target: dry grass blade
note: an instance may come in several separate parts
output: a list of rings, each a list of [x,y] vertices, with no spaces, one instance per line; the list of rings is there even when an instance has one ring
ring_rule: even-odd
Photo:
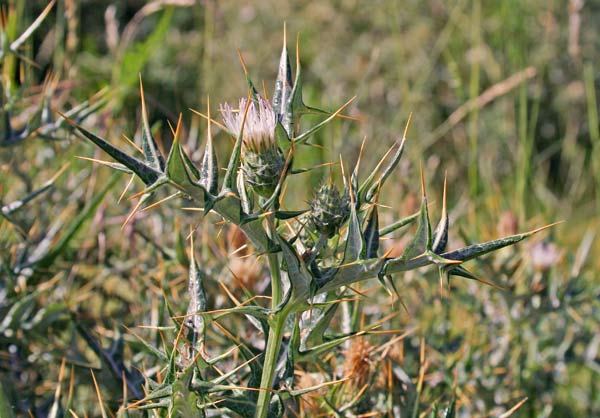
[[[108,418],[108,416],[104,407],[104,406],[101,394],[94,372],[90,369],[94,385],[98,400],[98,402],[101,412],[102,418]]]
[[[497,417],[500,418],[507,418],[509,417],[521,407],[528,399],[528,397],[525,397],[509,410],[502,414]]]

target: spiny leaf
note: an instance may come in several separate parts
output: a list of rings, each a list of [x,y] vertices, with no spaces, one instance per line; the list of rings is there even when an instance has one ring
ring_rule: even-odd
[[[539,232],[556,225],[562,222],[557,222],[525,233],[513,235],[496,240],[490,241],[483,243],[471,245],[460,249],[444,253],[442,256],[447,259],[454,260],[467,261],[488,253],[517,243]]]
[[[298,299],[306,297],[309,293],[312,279],[310,274],[292,246],[282,237],[276,233],[275,237],[281,248],[282,254],[287,267],[288,276],[289,276],[294,296]]]
[[[308,344],[312,345],[319,344],[323,341],[323,337],[326,330],[329,329],[330,324],[337,310],[339,303],[332,303],[325,310],[317,312],[313,312],[313,316],[303,325],[303,336],[301,344],[302,350],[306,350]]]
[[[476,276],[469,271],[465,268],[459,265],[452,265],[445,268],[445,274],[447,279],[449,279],[449,276],[453,275],[477,281],[481,283],[500,290],[505,290],[501,287],[489,281],[480,278]]]
[[[432,251],[437,254],[439,254],[444,251],[445,251],[448,241],[449,218],[448,218],[446,198],[446,178],[444,178],[443,200],[442,207],[442,213],[441,218],[434,232],[433,237]]]
[[[190,238],[190,256],[188,293],[190,298],[187,311],[186,324],[192,331],[191,343],[195,350],[200,350],[204,342],[205,325],[203,317],[198,312],[206,311],[206,296],[203,287],[203,282],[205,278],[205,274],[198,266],[194,253],[193,238]]]
[[[276,211],[274,216],[278,219],[283,220],[291,219],[299,216],[309,211],[306,208],[305,210],[287,211]]]
[[[380,229],[379,232],[380,237],[387,235],[402,227],[403,227],[412,223],[420,217],[420,211],[409,216],[399,220],[385,227]]]
[[[315,125],[311,128],[294,138],[294,143],[298,145],[302,144],[307,141],[310,137],[312,135],[321,129],[340,114],[356,97],[355,95],[343,105],[339,108],[327,118],[321,122]]]
[[[364,258],[368,259],[371,258],[377,257],[377,253],[379,249],[379,229],[378,208],[376,204],[372,208],[367,221],[367,225],[364,232],[365,250]]]
[[[237,176],[237,191],[239,195],[242,209],[245,214],[251,214],[253,211],[253,207],[252,190],[246,187],[246,184],[243,170],[239,170]],[[245,216],[241,219],[245,219]]]
[[[216,195],[218,191],[218,166],[217,157],[213,145],[212,131],[211,127],[210,112],[210,101],[207,97],[207,112],[208,118],[207,141],[202,161],[202,164],[200,172],[200,184],[213,195]]]
[[[292,72],[287,46],[287,40],[285,22],[284,27],[283,46],[280,58],[278,73],[275,85],[275,90],[273,96],[273,108],[277,115],[279,120],[281,121],[286,110],[286,106],[292,90]]]
[[[161,177],[162,173],[156,170],[150,166],[133,157],[128,155],[101,138],[88,131],[63,114],[61,114],[65,120],[85,137],[107,153],[113,158],[136,174],[146,185],[150,185],[156,182]]]
[[[348,230],[346,240],[346,246],[343,259],[342,264],[346,264],[358,260],[363,252],[365,247],[365,242],[364,242],[359,219],[358,218],[354,197],[354,193],[350,190],[351,203],[350,206],[350,215],[348,225]]]
[[[389,149],[373,171],[371,173],[359,188],[358,195],[358,199],[361,201],[371,201],[371,200],[379,188],[381,188],[389,176],[397,166],[402,156],[406,139],[406,135],[411,116],[410,115],[402,138],[395,153],[387,167],[384,170],[377,180],[375,180],[381,166],[396,144]]]
[[[199,173],[181,146],[179,140],[176,136],[167,160],[166,167],[166,174],[169,180],[181,190],[197,200],[203,202],[206,196],[205,189],[198,183]]]
[[[161,153],[151,132],[148,118],[142,81],[141,74],[139,80],[140,86],[140,90],[142,110],[142,148],[147,164],[158,172],[164,172],[165,164],[164,158]]]
[[[258,103],[258,92],[255,86],[250,77],[244,60],[240,50],[238,50],[238,57],[239,57],[246,80],[249,90],[251,94],[251,98],[253,102]]]
[[[419,215],[419,221],[416,233],[408,245],[401,257],[400,257],[403,261],[411,259],[423,253],[431,247],[431,242],[432,238],[431,233],[431,227],[429,221],[427,201],[422,170],[421,168],[422,201]]]

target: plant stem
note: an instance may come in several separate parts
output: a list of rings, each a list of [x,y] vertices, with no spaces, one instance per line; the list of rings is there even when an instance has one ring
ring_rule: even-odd
[[[270,326],[265,353],[259,393],[256,410],[255,414],[256,418],[265,418],[268,413],[271,397],[272,384],[281,345],[283,333],[288,313],[286,308],[274,314],[274,319]],[[271,305],[274,311],[282,301],[282,287],[278,253],[269,253],[267,257],[268,261],[271,279],[271,294],[272,298]],[[277,233],[274,222],[275,220],[273,215],[269,215],[268,220],[268,226],[269,236],[272,240]]]
[[[276,314],[274,322],[269,331],[263,366],[263,369],[260,386],[261,390],[258,397],[255,418],[265,418],[268,412],[271,396],[271,391],[274,374],[279,354],[285,324],[288,313],[286,309]]]
[[[271,277],[272,303],[271,302],[272,309],[276,309],[281,302],[282,298],[282,288],[280,272],[279,267],[279,258],[277,254],[269,254],[267,258],[268,258],[269,268]]]

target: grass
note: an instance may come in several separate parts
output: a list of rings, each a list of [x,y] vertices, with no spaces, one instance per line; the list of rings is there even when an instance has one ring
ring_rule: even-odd
[[[332,111],[356,93],[357,99],[345,112],[361,122],[336,120],[311,140],[321,146],[302,156],[304,167],[343,156],[348,167],[354,166],[364,136],[368,144],[360,166],[372,168],[389,143],[401,136],[408,116],[412,112],[406,158],[381,193],[380,221],[385,225],[417,210],[411,196],[420,194],[416,165],[423,161],[433,216],[441,212],[443,178],[447,174],[450,217],[454,225],[450,249],[560,220],[567,221],[532,241],[470,263],[470,269],[503,289],[455,279],[441,292],[435,272],[417,270],[394,279],[402,301],[373,281],[358,285],[348,294],[361,300],[344,303],[333,317],[330,337],[382,321],[380,329],[361,338],[377,348],[394,338],[393,330],[415,330],[379,353],[361,346],[370,386],[364,390],[343,381],[302,397],[301,410],[331,414],[333,406],[355,402],[349,410],[356,414],[378,409],[385,393],[393,393],[411,415],[440,414],[455,398],[460,416],[596,416],[600,414],[598,338],[598,244],[597,240],[599,188],[597,90],[600,59],[597,49],[599,9],[589,1],[579,12],[559,2],[399,2],[383,0],[374,4],[344,0],[318,3],[253,2],[241,8],[237,2],[209,2],[142,13],[137,2],[122,2],[116,7],[117,41],[114,48],[107,44],[103,13],[88,13],[74,2],[59,0],[18,53],[3,59],[3,116],[8,111],[16,133],[49,96],[52,120],[90,99],[91,114],[80,122],[130,152],[136,151],[121,135],[140,140],[138,73],[142,75],[152,130],[162,150],[169,150],[173,138],[169,127],[182,113],[181,135],[194,162],[202,158],[205,122],[187,109],[206,110],[208,93],[214,114],[219,103],[236,99],[247,89],[235,49],[239,48],[253,79],[272,89],[284,20],[291,35],[299,32],[307,102]],[[135,205],[139,181],[116,203],[131,178],[74,157],[106,158],[61,126],[42,136],[35,129],[22,142],[0,145],[0,202],[4,208],[27,197],[25,205],[0,217],[0,331],[0,415],[32,416],[110,416],[120,409],[124,389],[132,396],[143,373],[162,379],[163,356],[177,347],[178,332],[171,323],[169,310],[183,316],[187,305],[188,234],[194,229],[198,262],[206,272],[207,305],[220,310],[265,292],[266,261],[250,249],[244,258],[228,257],[237,247],[220,218],[179,210],[191,204],[178,199],[141,213],[122,226]],[[213,356],[235,346],[224,330],[247,339],[257,338],[241,318],[227,317],[206,327],[206,351]],[[326,359],[306,359],[296,372],[312,377],[314,384],[340,380],[343,359],[353,345],[348,342]],[[14,40],[43,12],[45,1],[26,8],[23,1],[8,1],[4,31]],[[303,174],[306,182],[289,188],[285,204],[305,200],[329,176],[328,168]],[[216,134],[215,147],[222,167],[232,146],[226,135]],[[219,366],[227,372],[246,360],[236,351]],[[402,229],[388,240],[390,248],[408,244]],[[110,3],[98,0],[88,6],[104,12]],[[121,371],[133,384],[123,389]],[[41,254],[43,263],[26,263]],[[135,36],[123,38],[127,28]]]

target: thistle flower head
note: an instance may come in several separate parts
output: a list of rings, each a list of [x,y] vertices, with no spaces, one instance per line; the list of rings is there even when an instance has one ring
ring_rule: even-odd
[[[223,104],[220,109],[223,119],[225,125],[230,132],[237,136],[242,129],[243,123],[243,134],[242,138],[245,149],[250,150],[256,153],[261,153],[267,149],[272,148],[277,146],[275,139],[276,116],[272,108],[271,103],[260,96],[257,96],[257,100],[251,100],[248,104],[248,98],[240,98],[238,110],[234,109],[227,103]],[[244,122],[244,112],[248,105],[248,111]]]
[[[269,101],[257,95],[257,99],[249,102],[244,98],[239,101],[239,110],[234,110],[227,104],[222,105],[220,109],[227,129],[236,136],[242,132],[243,147],[242,152],[242,158],[243,162],[241,168],[247,183],[258,195],[269,198],[275,190],[285,167],[285,158],[275,139],[276,117]],[[243,115],[248,108],[245,120]]]
[[[332,184],[324,184],[317,192],[313,200],[310,202],[311,210],[309,214],[310,219],[318,231],[329,236],[334,235],[341,225],[347,220],[350,213],[350,203],[347,195],[341,195],[337,188]]]

